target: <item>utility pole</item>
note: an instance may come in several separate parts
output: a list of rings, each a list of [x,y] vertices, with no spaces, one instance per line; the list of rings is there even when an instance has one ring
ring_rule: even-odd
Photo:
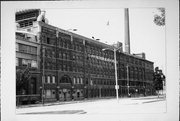
[[[118,85],[117,72],[117,66],[116,53],[117,50],[114,48],[114,58],[115,72],[115,76],[116,86],[115,90],[116,88],[116,93],[117,101],[119,101],[119,98],[118,95],[119,97],[118,92],[119,86]]]
[[[43,51],[43,69],[42,82],[42,103],[44,106],[44,89],[45,75],[45,71],[44,73],[45,65],[45,48],[43,46],[42,50],[43,48],[42,53]]]
[[[103,48],[105,49],[101,49],[103,50],[101,51],[110,50],[114,52],[114,59],[115,73],[115,78],[116,86],[115,84],[116,94],[117,102],[119,102],[119,98],[118,91],[119,88],[117,76],[117,66],[116,53],[118,49],[114,48],[113,49],[109,48]]]
[[[128,64],[127,66],[127,83],[128,95],[129,97],[129,73]]]

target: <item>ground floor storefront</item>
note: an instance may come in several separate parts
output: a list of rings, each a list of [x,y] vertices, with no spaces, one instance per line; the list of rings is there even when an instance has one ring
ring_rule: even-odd
[[[97,83],[99,81],[103,81],[103,79],[96,79],[96,83],[90,83],[93,79],[89,78],[83,77],[83,75],[67,74],[63,73],[59,73],[58,76],[59,77],[55,76],[55,73],[49,72],[45,79],[45,83],[41,84],[42,80],[41,82],[40,76],[32,76],[29,80],[27,84],[27,92],[29,93],[18,95],[16,96],[17,104],[18,105],[28,104],[37,103],[56,102],[57,101],[66,102],[64,101],[81,100],[94,98],[98,98],[111,97],[113,98],[116,97],[116,93],[115,84],[113,83]],[[154,91],[152,87],[150,86],[143,86],[139,85],[135,86],[125,86],[119,85],[118,92],[120,98],[123,97],[130,97],[145,96],[154,95]],[[75,76],[79,78],[74,78]],[[108,82],[108,79],[105,80]],[[85,83],[86,81],[89,83]],[[111,81],[113,81],[112,78]],[[49,76],[52,75],[54,76]]]

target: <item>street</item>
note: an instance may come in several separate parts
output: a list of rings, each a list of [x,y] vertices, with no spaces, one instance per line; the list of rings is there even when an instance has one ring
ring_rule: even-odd
[[[30,114],[81,114],[85,115],[98,114],[102,115],[111,114],[115,114],[115,115],[132,113],[134,114],[139,113],[137,114],[142,113],[146,114],[149,113],[165,113],[166,111],[166,102],[163,97],[157,98],[157,96],[148,97],[130,98],[119,98],[119,100],[118,102],[115,98],[113,99],[104,99],[88,101],[80,101],[75,103],[61,104],[60,105],[56,104],[57,105],[42,106],[42,104],[36,107],[17,108],[16,110],[16,114],[21,114],[25,115]]]

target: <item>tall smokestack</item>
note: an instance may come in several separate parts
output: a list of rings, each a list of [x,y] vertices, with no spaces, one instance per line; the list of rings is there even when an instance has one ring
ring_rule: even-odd
[[[129,54],[130,54],[130,37],[129,24],[129,12],[128,8],[125,8],[124,12],[126,13],[124,13],[125,17],[124,15],[125,21],[125,32],[124,30],[125,34],[125,52]]]

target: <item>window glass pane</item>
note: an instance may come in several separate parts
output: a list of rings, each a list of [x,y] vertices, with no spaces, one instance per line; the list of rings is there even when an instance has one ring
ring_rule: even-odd
[[[47,83],[50,83],[50,76],[48,76],[47,81]]]
[[[22,65],[27,65],[27,60],[26,59],[22,59]]]
[[[32,59],[31,66],[32,67],[37,67],[37,61],[33,60]]]
[[[53,82],[51,83],[55,83],[55,76],[53,76],[52,79]]]
[[[74,76],[74,84],[76,84],[76,78]]]
[[[16,66],[19,66],[19,60],[20,59],[16,58]]]
[[[77,78],[77,84],[79,84],[79,78]]]
[[[16,51],[19,51],[19,45],[20,44],[16,43]]]
[[[37,54],[37,47],[29,46],[21,44],[17,44],[16,47],[16,51],[25,52],[26,53]]]
[[[81,77],[81,84],[83,84],[83,79]]]

